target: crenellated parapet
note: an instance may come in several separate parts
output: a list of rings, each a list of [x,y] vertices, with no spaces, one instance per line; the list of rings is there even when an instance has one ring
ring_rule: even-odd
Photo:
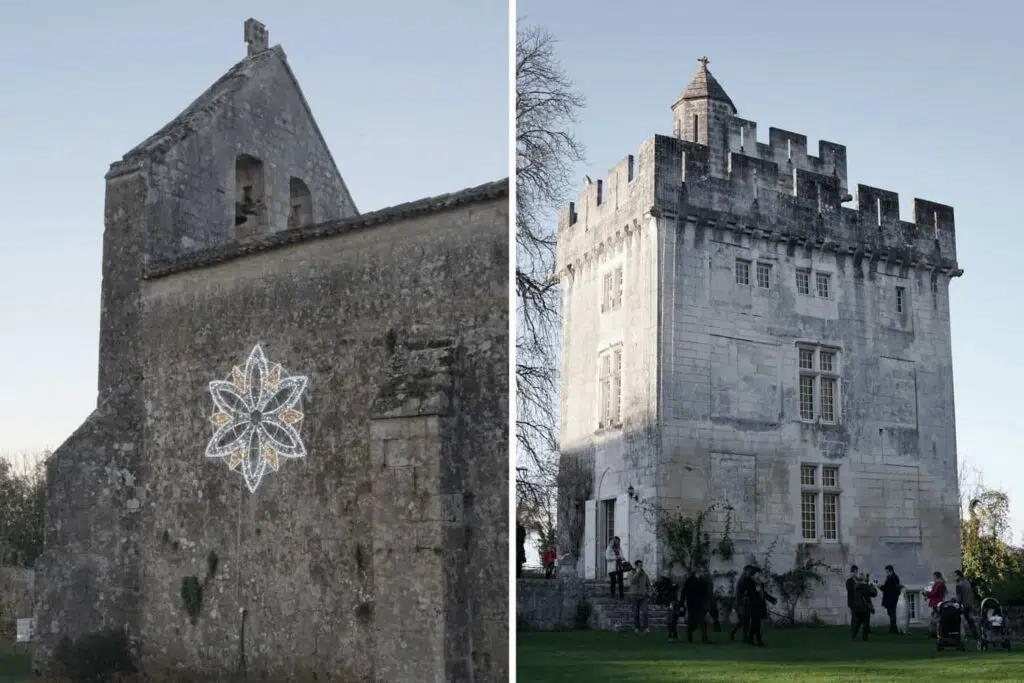
[[[757,123],[734,116],[729,121],[727,133],[728,151],[770,162],[774,162],[780,171],[783,183],[789,182],[793,171],[805,171],[816,174],[836,177],[841,192],[845,193],[848,186],[846,146],[823,140],[819,141],[817,156],[808,154],[808,136],[776,128],[769,128],[769,140],[767,144],[757,141]]]
[[[648,213],[669,217],[703,215],[709,222],[722,222],[757,230],[781,240],[800,242],[832,250],[868,254],[908,265],[917,264],[958,272],[953,207],[915,197],[912,220],[901,219],[898,193],[858,183],[854,196],[847,191],[845,146],[821,141],[818,156],[807,155],[806,137],[771,128],[771,139],[767,146],[744,134],[730,137],[724,177],[713,176],[709,146],[659,134],[644,142],[636,156],[631,155],[611,169],[607,182],[587,178],[583,194],[560,211],[558,223],[560,264],[571,254],[581,254],[602,241],[604,233]],[[738,118],[736,130],[743,130],[743,121]],[[856,200],[855,208],[843,206]]]

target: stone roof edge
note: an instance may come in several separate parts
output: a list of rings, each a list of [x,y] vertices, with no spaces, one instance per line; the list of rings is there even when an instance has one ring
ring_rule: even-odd
[[[137,160],[161,154],[208,124],[230,96],[247,81],[252,71],[258,68],[269,59],[271,53],[282,56],[276,49],[270,49],[263,52],[245,57],[234,64],[212,83],[184,109],[156,131],[133,147],[120,160],[113,162],[111,172],[116,173],[115,166],[128,165]]]
[[[747,235],[753,238],[801,246],[822,251],[833,252],[913,268],[943,272],[952,277],[961,277],[964,273],[958,262],[946,258],[935,260],[895,247],[876,249],[868,243],[843,243],[825,236],[798,234],[782,229],[760,227],[752,223],[750,218],[712,209],[691,208],[681,213],[653,205],[644,215],[678,221],[683,226],[701,225],[707,228],[720,229]],[[622,241],[624,237],[623,231],[616,230],[610,234],[571,256],[557,271],[559,275],[571,266],[575,267],[600,257],[601,253]],[[625,225],[625,234],[643,230],[643,223],[634,219],[633,223]]]
[[[347,218],[275,233],[243,243],[236,243],[201,251],[172,262],[159,262],[148,264],[143,275],[143,279],[150,280],[189,270],[210,266],[252,254],[292,245],[315,239],[331,237],[355,231],[362,230],[401,220],[406,220],[443,212],[459,207],[509,196],[510,190],[509,178],[500,180],[442,195],[422,199]]]
[[[826,252],[831,252],[909,267],[943,272],[953,277],[961,277],[964,271],[957,262],[949,258],[932,259],[927,255],[896,246],[878,248],[867,242],[849,243],[818,234],[797,234],[783,228],[763,227],[753,224],[750,218],[712,209],[690,209],[683,211],[681,215],[675,211],[652,207],[651,214],[656,217],[674,218],[687,226],[700,224],[713,229],[720,229],[750,236],[754,238],[800,246]]]

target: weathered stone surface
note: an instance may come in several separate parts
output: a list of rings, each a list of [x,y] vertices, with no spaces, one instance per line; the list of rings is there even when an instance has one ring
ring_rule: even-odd
[[[909,586],[923,586],[933,570],[955,570],[960,558],[949,300],[949,283],[959,274],[952,207],[915,199],[913,221],[901,221],[896,193],[858,185],[857,208],[848,208],[846,148],[823,140],[817,157],[808,153],[806,136],[772,128],[767,144],[756,140],[756,123],[736,117],[731,101],[703,66],[696,86],[674,104],[675,137],[655,136],[610,171],[606,180],[587,180],[583,195],[560,212],[557,265],[564,297],[561,447],[563,457],[592,462],[594,496],[577,508],[562,504],[563,527],[570,515],[588,516],[588,537],[581,548],[559,548],[560,553],[581,554],[579,568],[587,577],[601,575],[608,509],[630,557],[658,569],[664,556],[643,510],[625,492],[691,513],[725,497],[735,506],[733,528],[739,562],[749,553],[762,557],[774,540],[773,568],[788,569],[801,547],[838,570],[854,562],[877,575],[891,562]],[[837,422],[801,418],[798,344],[831,346],[838,354]],[[621,424],[600,427],[601,353],[621,348]],[[818,466],[816,538],[806,545],[801,529],[801,463]],[[838,535],[822,539],[821,467],[838,466]],[[809,609],[839,619],[843,595],[839,577],[818,591]],[[604,307],[602,290],[621,268],[620,305]],[[817,293],[817,273],[828,275],[827,292]],[[736,260],[747,262],[748,278],[743,278]],[[800,273],[810,274],[807,289],[798,284]]]
[[[190,107],[195,118],[171,125],[115,165],[108,177],[99,409],[51,458],[46,549],[39,566],[39,666],[46,669],[56,640],[111,626],[127,628],[139,644],[142,668],[156,679],[225,680],[244,663],[248,676],[278,681],[507,681],[508,225],[508,181],[358,216],[277,47],[254,53],[214,88],[213,104]],[[207,384],[230,376],[257,345],[288,374],[308,377],[298,424],[308,456],[284,459],[250,491],[225,459],[205,457],[214,407]],[[273,208],[263,234],[237,235],[222,189],[240,152],[262,156],[269,170],[265,205],[288,208],[288,174],[302,170],[314,197],[314,224],[285,230]],[[185,609],[181,585],[194,576],[204,589],[194,624]]]
[[[570,630],[576,627],[575,620],[577,605],[588,598],[583,581],[554,578],[556,579],[517,579],[516,584],[517,614],[517,626],[519,630],[542,631]]]
[[[16,632],[16,624],[18,619],[32,617],[34,608],[34,570],[15,567],[0,567],[0,639],[8,636],[13,638]]]

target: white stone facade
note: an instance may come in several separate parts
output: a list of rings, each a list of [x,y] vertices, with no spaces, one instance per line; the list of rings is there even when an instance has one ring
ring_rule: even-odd
[[[775,545],[772,569],[790,569],[801,547],[837,572],[802,610],[830,621],[847,619],[842,581],[851,562],[881,578],[885,564],[894,564],[908,587],[925,585],[932,571],[952,572],[960,563],[957,469],[948,285],[958,275],[952,207],[915,199],[914,222],[901,221],[896,193],[858,185],[857,208],[846,208],[846,148],[822,141],[818,157],[808,155],[806,137],[771,128],[769,144],[756,142],[756,124],[736,117],[734,107],[704,65],[675,107],[676,137],[654,136],[600,181],[587,180],[582,196],[560,212],[557,269],[563,290],[561,454],[593,461],[592,495],[578,507],[585,518],[585,537],[578,568],[587,578],[604,576],[603,555],[609,516],[630,560],[643,559],[652,574],[667,570],[644,507],[650,503],[695,513],[713,502],[730,504],[737,554],[730,570]]]

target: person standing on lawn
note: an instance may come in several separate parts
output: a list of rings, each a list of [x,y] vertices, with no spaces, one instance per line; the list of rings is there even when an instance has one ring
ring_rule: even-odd
[[[941,572],[935,571],[933,575],[933,584],[931,589],[923,594],[928,601],[928,605],[931,610],[930,633],[933,637],[936,634],[938,626],[938,614],[937,610],[940,604],[946,599],[947,589],[945,581]]]
[[[721,632],[722,629],[720,621],[719,601],[714,589],[713,583],[708,575],[709,588],[710,592],[708,608],[708,614],[711,618],[712,622],[712,627],[714,632]]]
[[[975,596],[972,585],[964,575],[963,570],[955,570],[955,588],[957,599],[963,609],[963,615],[971,633],[971,637],[977,638],[978,634],[977,626],[973,616],[975,605]]]
[[[881,589],[882,597],[882,606],[886,610],[890,623],[890,633],[895,634],[900,634],[897,623],[896,611],[899,599],[903,589],[899,576],[896,574],[892,565],[887,565],[885,568],[886,577]]]
[[[705,568],[699,566],[688,577],[683,585],[682,591],[686,605],[688,642],[693,642],[694,631],[699,628],[701,636],[701,643],[710,644],[706,618],[709,610],[712,593],[712,588],[710,579]]]
[[[683,584],[672,585],[672,597],[669,606],[669,611],[667,625],[669,634],[668,639],[671,643],[678,641],[678,626],[681,609],[681,604],[683,600]]]
[[[855,595],[853,613],[852,636],[855,640],[860,630],[863,640],[867,641],[869,637],[871,616],[874,611],[872,599],[878,595],[878,590],[868,580],[867,576],[861,574],[856,578],[854,591]]]
[[[845,585],[847,596],[848,607],[850,614],[850,619],[851,627],[855,622],[855,617],[854,613],[857,600],[857,588],[858,574],[859,570],[857,565],[852,565],[847,579]]]
[[[745,565],[736,583],[734,594],[735,608],[737,620],[730,634],[730,640],[734,642],[736,633],[741,630],[744,642],[748,641],[749,619],[749,600],[746,594],[749,583],[745,580],[750,577],[752,569],[752,565]]]
[[[633,608],[635,632],[649,632],[649,602],[652,589],[652,584],[649,577],[643,567],[642,560],[636,560],[630,579],[630,593],[633,604]]]
[[[760,647],[764,646],[761,629],[762,622],[768,615],[768,603],[776,604],[777,600],[767,592],[765,585],[760,573],[760,568],[755,566],[746,580],[747,584],[745,592],[748,598],[749,609],[748,616],[749,625],[746,643]]]

